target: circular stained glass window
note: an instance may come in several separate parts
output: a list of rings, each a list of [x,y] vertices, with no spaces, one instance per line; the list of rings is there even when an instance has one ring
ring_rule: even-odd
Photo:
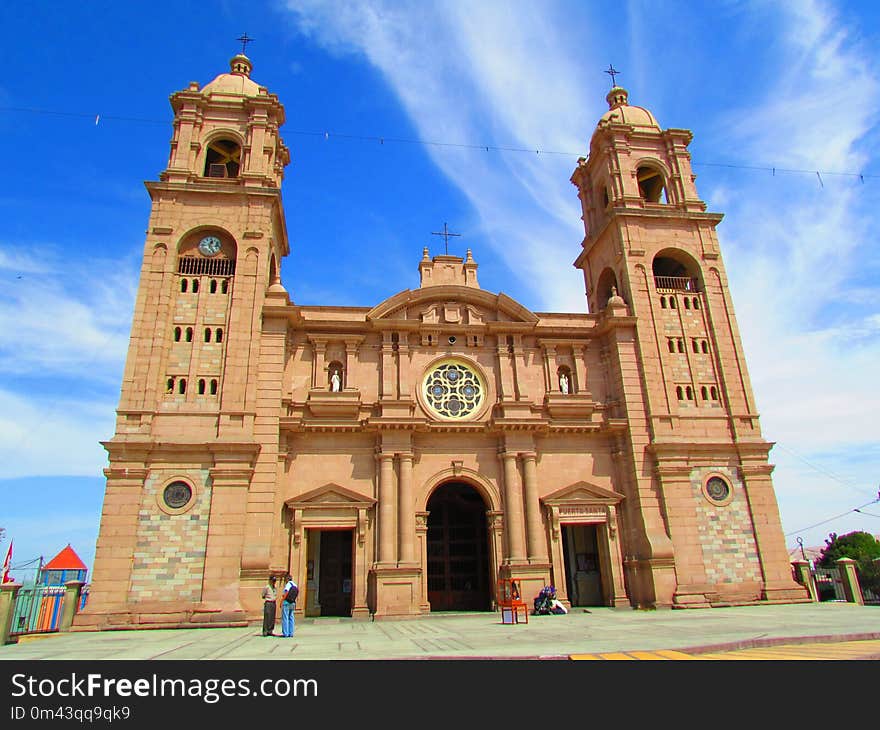
[[[727,500],[730,495],[730,488],[726,481],[718,477],[711,477],[707,482],[705,487],[707,495],[714,501],[721,502]]]
[[[459,361],[443,361],[429,372],[424,381],[423,388],[424,399],[430,409],[443,418],[459,419],[469,417],[478,411],[485,398],[485,387],[481,378],[469,365]]]
[[[176,481],[166,486],[163,493],[163,499],[166,506],[171,509],[179,509],[187,505],[192,497],[192,488],[186,483],[182,481]]]

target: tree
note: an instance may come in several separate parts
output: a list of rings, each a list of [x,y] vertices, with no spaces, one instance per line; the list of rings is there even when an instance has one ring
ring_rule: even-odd
[[[839,536],[832,532],[825,541],[826,545],[817,564],[822,567],[833,567],[838,559],[845,557],[855,560],[862,587],[870,590],[875,593],[880,593],[880,542],[872,534],[865,532],[858,531]]]
[[[818,562],[821,567],[833,567],[838,559],[846,557],[856,560],[860,568],[866,567],[876,558],[880,558],[880,542],[872,534],[865,532],[858,531],[839,536],[832,532],[825,541],[826,545]]]

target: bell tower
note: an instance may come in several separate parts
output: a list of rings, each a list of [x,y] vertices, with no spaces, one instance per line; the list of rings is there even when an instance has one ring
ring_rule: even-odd
[[[697,193],[688,148],[692,133],[683,129],[662,129],[650,110],[629,104],[627,90],[615,85],[607,95],[608,108],[591,137],[589,158],[581,158],[571,180],[578,190],[586,236],[574,265],[583,271],[590,310],[605,327],[603,350],[615,394],[611,407],[630,424],[617,445],[627,472],[619,477],[627,492],[623,510],[628,535],[627,576],[639,604],[680,607],[713,605],[728,600],[798,600],[805,592],[792,581],[768,460],[771,445],[762,436],[716,232],[723,215],[709,212]]]
[[[278,133],[286,115],[277,97],[251,79],[252,62],[240,53],[230,60],[230,69],[203,87],[195,82],[170,96],[174,117],[169,161],[157,180],[145,183],[152,202],[115,434],[105,445],[110,463],[89,608],[78,619],[78,625],[185,624],[195,622],[234,624],[245,618],[239,600],[240,578],[251,568],[265,580],[269,555],[247,553],[245,530],[260,531],[274,507],[264,494],[277,469],[277,423],[271,440],[272,425],[260,423],[258,401],[276,389],[280,401],[280,373],[265,362],[284,359],[285,329],[266,313],[274,305],[290,304],[280,281],[280,261],[289,252],[280,187],[291,154]]]

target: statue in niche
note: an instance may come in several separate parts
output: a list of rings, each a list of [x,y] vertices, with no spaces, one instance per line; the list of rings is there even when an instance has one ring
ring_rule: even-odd
[[[559,383],[560,391],[564,394],[569,394],[569,380],[567,375],[564,371],[559,374]]]
[[[331,371],[330,382],[330,388],[331,392],[341,392],[342,388],[341,376],[341,372],[339,368],[335,368]]]

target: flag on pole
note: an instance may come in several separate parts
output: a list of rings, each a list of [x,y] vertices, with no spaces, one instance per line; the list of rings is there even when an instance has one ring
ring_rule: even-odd
[[[0,582],[5,583],[13,582],[12,577],[8,574],[11,568],[13,544],[11,540],[3,566],[2,578]]]

